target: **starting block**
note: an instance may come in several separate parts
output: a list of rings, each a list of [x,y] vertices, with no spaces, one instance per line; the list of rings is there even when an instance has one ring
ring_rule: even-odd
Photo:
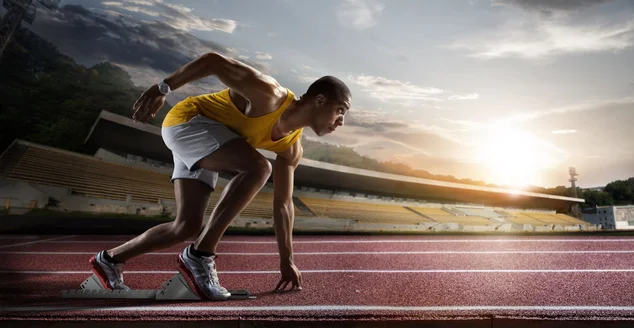
[[[103,299],[145,299],[168,300],[202,300],[196,293],[192,291],[185,277],[179,272],[163,284],[159,290],[132,290],[128,291],[116,290],[109,290],[103,287],[99,279],[93,274],[89,277],[80,285],[81,289],[71,290],[62,290],[62,298],[66,299],[71,298],[80,298],[84,299],[88,298]],[[228,290],[231,294],[229,300],[244,299],[255,299],[256,297],[251,295],[247,290]]]

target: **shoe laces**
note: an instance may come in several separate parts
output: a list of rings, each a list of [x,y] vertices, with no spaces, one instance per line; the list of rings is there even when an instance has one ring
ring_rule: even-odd
[[[207,281],[213,285],[219,285],[219,281],[216,269],[216,266],[213,255],[212,257],[201,257],[202,261],[205,266],[208,278]]]

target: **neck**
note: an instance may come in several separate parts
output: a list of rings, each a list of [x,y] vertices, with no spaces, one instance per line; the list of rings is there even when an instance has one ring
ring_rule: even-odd
[[[309,126],[310,120],[310,115],[309,108],[303,104],[301,100],[294,100],[284,112],[281,116],[279,122],[279,129],[284,133],[289,133],[298,129]]]

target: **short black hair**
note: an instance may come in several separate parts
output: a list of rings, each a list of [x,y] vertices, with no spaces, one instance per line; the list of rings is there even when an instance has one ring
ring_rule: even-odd
[[[344,82],[337,78],[332,76],[323,76],[312,83],[309,87],[306,93],[306,97],[312,98],[320,94],[324,94],[327,98],[327,102],[336,101],[343,101],[352,96],[349,89]]]

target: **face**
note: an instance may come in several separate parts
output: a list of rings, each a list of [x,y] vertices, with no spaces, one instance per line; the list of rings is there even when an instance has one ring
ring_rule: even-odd
[[[315,98],[316,118],[312,128],[315,133],[320,137],[333,132],[338,128],[344,124],[344,117],[351,107],[351,100],[349,97],[342,100],[337,100],[327,101],[323,95],[319,95]]]

